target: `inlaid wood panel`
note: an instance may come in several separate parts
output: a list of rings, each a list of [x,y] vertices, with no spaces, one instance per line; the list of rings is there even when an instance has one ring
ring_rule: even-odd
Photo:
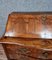
[[[6,49],[8,57],[9,60],[39,60],[35,58],[34,58],[21,54],[18,53],[18,50],[16,53],[15,51],[10,49]]]
[[[14,54],[19,54],[23,55],[28,56],[39,59],[44,59],[44,60],[46,59],[51,60],[52,58],[52,40],[46,39],[48,40],[38,39],[32,39],[18,38],[2,38],[4,39],[0,40],[1,42],[7,44],[5,45],[4,45],[6,49],[7,52],[8,50],[7,54],[10,54],[7,56],[11,56],[9,55],[14,56],[16,55]],[[11,52],[10,53],[10,51],[11,51]]]
[[[31,59],[29,60],[36,59],[49,60],[51,60],[52,58],[52,52],[51,51],[47,52],[49,51],[45,51],[33,48],[26,47],[13,45],[6,45],[5,48],[6,46],[6,50],[8,54],[8,57],[11,59],[18,59],[21,55],[21,57],[24,56],[23,58],[24,60],[27,56],[28,59],[26,60]],[[19,56],[18,57],[18,55],[19,55]],[[25,58],[24,59],[24,57],[25,57]],[[19,60],[20,60],[20,59],[19,58]]]
[[[32,13],[20,13],[14,12],[10,14],[8,18],[8,23],[7,24],[5,36],[14,37],[18,37],[31,38],[45,38],[52,39],[52,14],[50,13],[34,13],[36,12]]]

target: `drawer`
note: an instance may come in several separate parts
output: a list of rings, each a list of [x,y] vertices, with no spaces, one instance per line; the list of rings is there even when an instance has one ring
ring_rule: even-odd
[[[6,54],[8,58],[8,60],[39,60],[39,59],[29,56],[19,53],[18,49],[16,52],[16,46],[11,45],[13,46],[7,45],[8,46],[5,45],[4,47]]]
[[[33,47],[28,47],[24,46],[12,45],[6,44],[4,45],[6,52],[7,50],[8,55],[11,56],[9,55],[14,56],[12,55],[16,56],[16,54],[20,54],[26,56],[33,57],[31,58],[44,59],[48,59],[48,60],[52,59],[52,51],[49,50],[48,52],[48,50],[40,49]]]

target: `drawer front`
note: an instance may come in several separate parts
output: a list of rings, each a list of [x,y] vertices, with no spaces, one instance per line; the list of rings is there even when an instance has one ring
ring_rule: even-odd
[[[48,51],[46,50],[40,49],[33,47],[27,47],[15,45],[5,45],[6,50],[10,57],[10,54],[12,57],[12,55],[16,56],[14,55],[19,54],[27,56],[34,58],[43,59],[49,59],[47,60],[52,59],[52,51]]]
[[[18,51],[17,46],[9,45],[3,45],[7,56],[9,60],[39,60],[39,59],[29,56],[25,55]],[[16,50],[17,50],[17,51],[16,52]]]

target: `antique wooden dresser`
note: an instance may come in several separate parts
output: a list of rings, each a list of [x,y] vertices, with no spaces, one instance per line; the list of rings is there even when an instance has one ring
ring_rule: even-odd
[[[45,12],[46,13],[41,12],[43,13],[37,12],[30,12],[32,13],[28,12],[24,13],[26,12],[11,12],[13,13],[9,14],[7,23],[6,28],[6,30],[3,36],[0,40],[1,44],[2,43],[5,50],[6,54],[8,58],[8,60],[52,60],[52,13],[50,12],[51,13]]]

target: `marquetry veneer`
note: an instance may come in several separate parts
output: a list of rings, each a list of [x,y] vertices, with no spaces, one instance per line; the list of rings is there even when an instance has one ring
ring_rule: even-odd
[[[49,12],[45,13],[41,13],[37,12],[38,13],[34,12],[28,13],[29,12],[26,13],[22,12],[24,13],[18,12],[14,12],[10,14],[9,13],[8,22],[7,20],[6,30],[4,35],[2,39],[1,37],[0,43],[3,43],[4,48],[9,59],[10,60],[10,59],[17,60],[52,60],[52,13],[47,13]]]

